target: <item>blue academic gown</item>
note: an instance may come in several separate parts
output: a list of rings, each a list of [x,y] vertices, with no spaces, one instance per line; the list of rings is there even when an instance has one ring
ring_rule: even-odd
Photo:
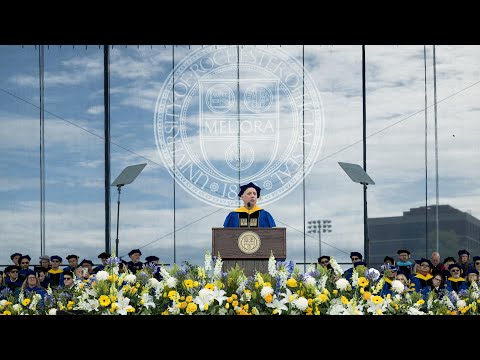
[[[256,206],[250,210],[250,214],[255,213],[253,212],[259,211],[258,223],[258,227],[268,228],[277,227],[274,220],[270,213],[264,210],[257,206]],[[229,213],[226,218],[223,226],[229,228],[234,227],[239,227],[239,213],[242,212],[248,213],[248,210],[243,206]]]

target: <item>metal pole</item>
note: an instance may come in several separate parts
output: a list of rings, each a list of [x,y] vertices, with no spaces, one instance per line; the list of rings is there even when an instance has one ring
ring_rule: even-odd
[[[365,57],[365,45],[362,45],[362,86],[363,108],[363,169],[366,173],[367,168],[366,167],[366,94]],[[363,183],[364,201],[364,258],[367,265],[369,261],[369,246],[368,225],[367,202],[367,185]]]
[[[111,182],[110,175],[110,111],[109,113],[110,105],[109,80],[109,46],[104,44],[104,140],[104,161],[105,163],[104,168],[105,176],[104,174],[105,182],[104,186],[105,194],[105,251],[110,254],[111,250],[111,239],[110,235],[111,225],[110,202],[110,186]],[[117,222],[117,236],[118,234],[118,220]]]
[[[322,233],[321,228],[318,234],[319,234],[319,259],[322,255],[321,250],[321,231]]]
[[[116,236],[116,247],[115,256],[118,257],[118,252],[119,240],[118,236],[119,230],[119,217],[120,201],[121,185],[118,185],[117,187],[118,191],[117,210],[117,217]]]

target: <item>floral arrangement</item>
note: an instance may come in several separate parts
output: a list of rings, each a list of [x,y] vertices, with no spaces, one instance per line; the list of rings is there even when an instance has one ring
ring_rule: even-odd
[[[277,262],[272,253],[268,262],[268,273],[257,272],[254,276],[247,276],[239,266],[222,272],[223,262],[219,254],[214,258],[207,250],[203,267],[184,262],[181,267],[176,264],[170,269],[160,266],[147,265],[134,274],[128,270],[121,272],[119,265],[121,260],[112,255],[104,269],[85,281],[77,280],[71,288],[60,287],[56,289],[48,288],[44,296],[32,292],[27,295],[23,291],[16,295],[7,289],[0,292],[0,315],[47,315],[70,314],[95,315],[457,315],[480,315],[480,290],[477,283],[473,283],[468,290],[457,293],[444,290],[438,294],[431,292],[426,296],[421,293],[410,291],[398,280],[391,281],[391,293],[381,296],[388,272],[386,268],[382,276],[378,270],[359,265],[355,267],[350,282],[343,277],[343,271],[332,256],[330,262],[331,270],[312,263],[303,274],[292,261]]]

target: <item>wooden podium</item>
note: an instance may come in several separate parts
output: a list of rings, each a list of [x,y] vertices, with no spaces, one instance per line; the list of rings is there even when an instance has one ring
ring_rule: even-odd
[[[286,228],[259,228],[255,227],[227,228],[212,228],[212,255],[217,256],[219,252],[223,262],[222,271],[227,271],[237,264],[244,269],[245,275],[249,276],[254,275],[256,270],[262,273],[268,273],[268,260],[272,251],[276,260],[282,259],[286,259]]]

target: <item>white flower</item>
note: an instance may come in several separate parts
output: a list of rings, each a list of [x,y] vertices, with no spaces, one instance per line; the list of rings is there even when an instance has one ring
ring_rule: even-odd
[[[219,254],[216,260],[213,276],[213,278],[220,278],[222,272],[222,268],[223,262],[220,256]]]
[[[422,311],[413,306],[409,308],[407,312],[408,315],[424,315],[426,314]]]
[[[210,303],[213,298],[213,291],[206,288],[202,288],[198,293],[198,296],[195,297],[194,301],[198,306],[199,310],[203,312],[206,309],[204,308],[205,304],[210,304]]]
[[[315,270],[315,266],[311,263],[310,263],[306,271],[306,273],[313,273]]]
[[[170,276],[167,280],[166,278],[166,283],[169,288],[176,288],[178,281],[176,278]]]
[[[308,306],[308,300],[304,297],[298,297],[293,303],[297,309],[301,310],[299,311],[304,311]]]
[[[223,301],[224,301],[228,298],[225,296],[224,296],[226,292],[223,290],[219,289],[216,287],[215,287],[212,294],[213,295],[213,299],[217,301],[220,304],[218,305],[222,305]]]
[[[121,290],[118,294],[117,302],[115,303],[114,303],[117,307],[117,313],[121,315],[127,315],[127,311],[133,308],[130,304],[129,306],[130,299],[126,297],[123,297],[123,294]]]
[[[127,274],[129,275],[125,276],[124,281],[130,284],[134,284],[135,283],[137,278],[136,275],[132,274]]]
[[[463,300],[458,300],[456,306],[457,304],[457,308],[459,309],[463,308],[467,306],[466,302]]]
[[[153,277],[149,279],[148,282],[147,282],[150,287],[155,288],[158,286],[159,282],[156,278]]]
[[[17,303],[18,304],[14,304],[12,307],[12,309],[15,311],[13,312],[19,313],[21,311],[22,307],[21,305]]]
[[[0,305],[1,307],[5,306],[5,305],[7,302],[7,300],[0,300]]]
[[[295,300],[298,296],[298,294],[294,293],[293,293],[287,288],[285,293],[282,293],[281,296],[283,296],[286,300],[288,302],[294,302]]]
[[[276,261],[272,250],[271,252],[268,263],[268,272],[272,278],[276,277],[277,272],[276,267]]]
[[[341,275],[345,272],[343,270],[333,257],[330,257],[330,259],[329,263],[332,267],[336,275]]]
[[[109,276],[109,274],[108,272],[101,270],[103,271],[99,271],[96,275],[96,280],[99,281],[103,281],[108,280]]]
[[[155,308],[155,304],[153,301],[153,297],[147,293],[143,293],[141,296],[141,298],[143,301],[143,305],[145,308],[149,308],[150,307]]]
[[[347,280],[344,278],[339,278],[335,283],[338,290],[346,290],[349,284],[348,280]]]
[[[314,277],[307,275],[305,275],[304,283],[306,286],[310,285],[314,286],[316,283],[316,281]]]
[[[391,286],[393,291],[395,291],[397,293],[401,293],[405,290],[405,286],[404,285],[401,281],[397,280],[393,280]]]
[[[288,311],[288,307],[285,305],[287,302],[286,298],[279,300],[275,294],[274,297],[271,303],[267,303],[266,306],[277,310],[278,315],[281,315],[282,311]]]
[[[207,272],[211,270],[211,265],[212,257],[209,251],[206,251],[204,263],[205,263],[204,267]]]
[[[261,291],[261,295],[264,299],[266,295],[271,294],[274,292],[273,288],[269,286],[263,286],[263,287]]]
[[[52,308],[48,311],[48,315],[55,315],[57,314],[57,310],[56,308]]]

